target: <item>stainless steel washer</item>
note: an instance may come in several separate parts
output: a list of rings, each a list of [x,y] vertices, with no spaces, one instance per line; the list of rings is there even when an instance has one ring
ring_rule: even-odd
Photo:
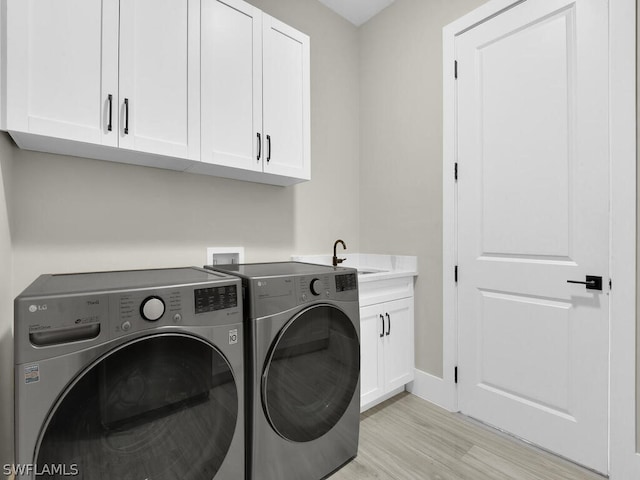
[[[163,480],[237,480],[244,477],[244,375],[242,311],[239,279],[197,268],[171,269],[53,275],[42,275],[15,300],[15,380],[16,464],[23,470],[16,478],[62,478],[75,471],[78,479]]]
[[[215,266],[207,267],[242,277],[249,342],[247,349],[249,366],[247,431],[248,467],[250,480],[316,480],[326,477],[357,455],[358,446],[360,402],[360,381],[359,307],[356,270],[292,262],[279,263]]]

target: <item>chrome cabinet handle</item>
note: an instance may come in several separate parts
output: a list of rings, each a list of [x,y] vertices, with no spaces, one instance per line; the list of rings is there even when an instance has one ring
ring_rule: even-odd
[[[390,335],[391,327],[391,323],[390,316],[387,312],[385,315],[386,315],[388,322],[388,326],[386,334],[386,336],[388,336]]]
[[[385,325],[384,324],[384,319],[383,315],[380,314],[379,316],[380,316],[382,324],[382,330],[379,336],[381,338],[385,337],[384,336]]]

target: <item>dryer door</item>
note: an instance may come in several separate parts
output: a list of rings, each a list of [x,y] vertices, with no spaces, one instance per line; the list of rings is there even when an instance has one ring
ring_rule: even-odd
[[[333,428],[343,415],[352,400],[358,386],[360,367],[360,352],[358,334],[351,320],[342,310],[330,305],[318,305],[303,311],[286,324],[274,341],[264,367],[262,379],[262,400],[265,413],[272,427],[280,435],[286,439],[297,442],[305,442],[317,439]]]
[[[91,479],[173,480],[177,479],[210,480],[214,478],[226,455],[234,435],[239,413],[237,388],[230,365],[214,346],[196,337],[178,334],[159,334],[129,342],[103,356],[74,381],[57,402],[41,435],[36,455],[38,467],[45,465],[66,469],[67,475],[77,470],[78,478]],[[41,478],[63,478],[62,469]]]

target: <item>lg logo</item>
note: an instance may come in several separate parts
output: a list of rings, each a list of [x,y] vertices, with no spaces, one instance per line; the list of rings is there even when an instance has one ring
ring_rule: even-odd
[[[47,305],[45,304],[41,305],[30,305],[28,309],[29,309],[29,312],[34,313],[38,311],[46,311],[47,309]]]

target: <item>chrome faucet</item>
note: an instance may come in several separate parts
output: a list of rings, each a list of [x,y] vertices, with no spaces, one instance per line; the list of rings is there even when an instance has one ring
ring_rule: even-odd
[[[338,243],[342,244],[343,249],[347,250],[347,248],[343,240],[339,239],[334,243],[333,250],[333,265],[334,267],[343,262],[347,259],[343,258],[339,258],[338,259],[336,251]]]

